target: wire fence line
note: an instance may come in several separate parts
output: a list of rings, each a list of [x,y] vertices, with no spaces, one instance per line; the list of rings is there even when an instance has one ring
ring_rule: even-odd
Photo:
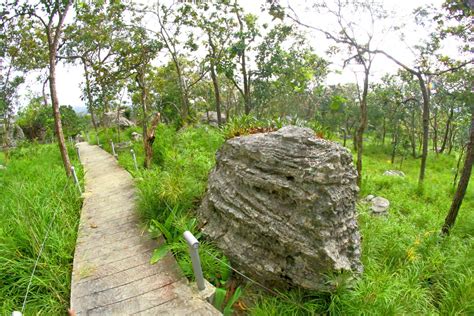
[[[69,184],[69,178],[61,192],[60,196],[54,211],[53,216],[50,221],[44,237],[34,264],[32,272],[30,276],[26,291],[23,302],[21,310],[22,315],[23,314],[26,307],[27,300],[36,270],[38,264],[45,246],[54,222],[57,216],[60,207],[59,205],[64,195]]]
[[[297,306],[303,309],[311,314],[314,314],[314,312],[303,305],[290,299],[282,294],[265,286],[259,282],[255,280],[254,280],[231,266],[224,261],[218,258],[210,252],[205,249],[201,248],[199,249],[201,249],[215,260],[220,263],[224,265],[230,269],[250,282],[254,284],[268,292],[280,298],[285,301]]]

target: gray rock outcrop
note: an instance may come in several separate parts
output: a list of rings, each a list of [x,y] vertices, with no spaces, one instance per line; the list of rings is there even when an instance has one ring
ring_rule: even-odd
[[[218,126],[217,112],[213,111],[208,111],[210,112],[204,113],[202,114],[200,118],[200,122],[206,124],[208,124],[215,127],[219,127]],[[223,124],[226,123],[226,115],[223,113],[221,113],[221,119]]]
[[[390,206],[390,201],[382,197],[375,197],[370,201],[372,205],[371,206],[371,210],[374,215],[386,215]]]
[[[5,136],[7,139],[7,143],[8,143],[10,147],[16,147],[18,143],[19,142],[24,140],[25,136],[24,132],[21,127],[16,124],[12,122],[9,129],[8,133],[5,133],[5,129],[4,124],[0,124],[0,144],[3,144]]]
[[[238,137],[228,140],[218,152],[216,166],[209,176],[208,191],[198,212],[203,226],[203,231],[229,258],[235,267],[264,284],[285,288],[297,286],[307,289],[324,290],[331,289],[324,275],[333,272],[345,271],[362,272],[360,257],[361,252],[355,205],[358,188],[356,184],[356,174],[349,151],[336,143],[317,138],[311,129],[288,126],[275,132]]]
[[[103,124],[108,127],[113,126],[117,126],[117,125],[122,128],[130,127],[135,125],[134,123],[123,116],[122,112],[121,111],[117,118],[117,112],[105,112],[103,116]]]

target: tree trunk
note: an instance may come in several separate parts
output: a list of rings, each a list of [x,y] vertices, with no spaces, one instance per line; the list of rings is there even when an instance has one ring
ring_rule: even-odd
[[[386,131],[386,119],[384,115],[383,119],[383,123],[382,138],[382,145],[386,144],[385,143]]]
[[[445,222],[442,228],[442,234],[447,235],[455,222],[464,197],[468,186],[471,174],[474,157],[474,107],[471,114],[470,139],[467,147],[466,156],[460,180],[456,191],[448,214],[445,220]]]
[[[216,105],[216,109],[218,125],[221,126],[222,122],[221,113],[221,101],[219,87],[217,77],[215,70],[215,66],[213,62],[211,62],[211,66],[210,69],[212,81],[213,82],[214,92]]]
[[[357,160],[356,167],[358,176],[357,179],[357,184],[360,188],[362,179],[362,165],[363,143],[363,135],[366,128],[368,122],[367,113],[367,103],[368,85],[369,69],[366,68],[364,80],[363,91],[361,100],[360,105],[360,124],[357,130],[357,134],[356,138],[357,144]]]
[[[452,124],[450,133],[449,142],[448,155],[450,155],[454,146],[455,138],[456,134],[456,130],[454,124],[453,126]]]
[[[90,85],[89,73],[87,68],[86,61],[82,59],[84,70],[86,82],[86,93],[88,100],[88,108],[89,112],[91,115],[91,120],[95,131],[97,132],[98,129],[93,108],[93,100]]]
[[[394,164],[395,160],[396,152],[398,144],[398,121],[396,125],[395,131],[392,142],[393,142],[391,158],[391,164]]]
[[[416,73],[419,83],[423,98],[423,111],[422,115],[423,115],[422,123],[423,129],[422,148],[421,163],[418,184],[422,185],[425,177],[426,163],[428,154],[429,138],[429,126],[430,108],[430,104],[429,93],[427,89],[426,85],[421,73]]]
[[[142,129],[142,135],[145,155],[144,164],[144,168],[148,169],[151,167],[151,163],[153,154],[152,147],[148,139],[148,126],[147,103],[147,92],[145,80],[145,70],[140,70],[137,75],[137,83],[141,90],[140,99],[143,114]]]
[[[240,58],[241,67],[241,71],[243,79],[243,90],[244,106],[245,114],[248,115],[251,110],[250,87],[250,77],[247,70],[246,65],[246,45],[245,40],[242,40],[242,45],[243,49]],[[244,35],[244,25],[241,17],[238,10],[235,10],[237,18],[239,25],[240,32]]]
[[[436,107],[433,112],[433,150],[437,155],[438,153],[438,126],[437,117],[438,115]]]
[[[412,111],[411,122],[410,141],[411,142],[412,156],[414,158],[416,158],[417,155],[416,150],[416,136],[415,117],[415,111]]]
[[[56,66],[57,51],[59,43],[59,39],[66,14],[73,1],[69,1],[65,8],[63,13],[60,16],[58,24],[53,33],[51,26],[46,29],[48,39],[49,53],[49,79],[52,105],[55,124],[55,128],[58,140],[58,144],[66,173],[69,178],[72,174],[71,169],[71,165],[64,137],[62,126],[61,117],[59,109],[59,102],[57,97],[55,68]]]
[[[214,45],[210,32],[208,32],[208,37],[210,49],[210,69],[211,77],[213,85],[215,98],[218,126],[221,126],[222,122],[221,113],[221,100],[219,87],[215,66],[216,48]]]
[[[450,125],[454,114],[454,108],[452,107],[451,106],[449,115],[447,119],[445,132],[444,135],[441,147],[439,153],[443,153],[446,148],[447,143],[450,129]]]

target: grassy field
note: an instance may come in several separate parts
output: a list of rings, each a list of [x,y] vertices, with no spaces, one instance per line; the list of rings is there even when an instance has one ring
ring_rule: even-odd
[[[429,154],[424,190],[417,186],[420,159],[407,158],[400,167],[398,160],[393,166],[390,162],[390,148],[368,143],[364,160],[364,177],[360,197],[372,194],[390,199],[391,205],[388,217],[373,217],[368,210],[369,206],[361,201],[358,205],[360,230],[363,238],[363,255],[364,273],[357,282],[348,284],[344,278],[333,279],[338,289],[333,293],[321,293],[293,291],[274,296],[248,287],[244,293],[240,308],[250,315],[302,315],[321,314],[344,315],[402,315],[415,314],[470,315],[474,313],[474,183],[469,187],[456,224],[450,236],[441,239],[439,232],[450,205],[453,191],[453,179],[457,156]],[[185,273],[191,275],[184,246],[179,246],[180,233],[185,229],[191,229],[197,234],[193,210],[198,207],[206,186],[208,172],[215,163],[215,153],[224,140],[222,134],[214,129],[205,127],[185,129],[177,133],[172,127],[159,126],[154,147],[154,161],[156,166],[149,170],[140,169],[143,159],[142,143],[138,142],[133,145],[138,157],[140,171],[135,171],[129,150],[119,153],[119,162],[135,175],[140,194],[140,209],[152,232],[165,234]],[[225,286],[229,272],[205,254],[203,260],[206,277],[220,286]],[[406,173],[406,178],[394,178],[381,175],[387,169],[399,169]],[[100,132],[105,149],[111,150],[104,140],[113,138],[113,132]],[[222,257],[212,245],[204,244],[210,249]],[[124,133],[125,138],[130,137],[130,130]]]
[[[13,310],[21,310],[29,280],[47,230],[53,218],[51,229],[33,279],[23,315],[64,315],[69,305],[69,296],[73,254],[81,202],[77,190],[65,174],[57,145],[28,145],[13,151],[6,170],[0,170],[0,315],[10,315]],[[79,172],[82,179],[82,172],[77,161],[72,160]],[[74,151],[70,149],[70,156],[74,159]]]

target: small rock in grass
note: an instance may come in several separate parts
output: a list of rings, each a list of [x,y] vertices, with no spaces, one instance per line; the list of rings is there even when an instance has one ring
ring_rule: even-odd
[[[0,165],[0,170],[6,170],[7,169],[6,166]]]
[[[142,135],[136,132],[132,132],[131,135],[132,140],[136,142],[136,141],[140,141],[142,139]]]
[[[372,214],[375,215],[385,215],[389,212],[388,211],[390,204],[389,200],[386,199],[382,197],[376,197],[371,200],[372,206],[371,205]]]
[[[384,177],[385,176],[404,177],[405,177],[405,176],[404,172],[397,170],[388,170],[383,173]]]
[[[368,194],[364,200],[365,202],[369,202],[373,200],[375,197],[374,195],[369,194],[369,196]]]

